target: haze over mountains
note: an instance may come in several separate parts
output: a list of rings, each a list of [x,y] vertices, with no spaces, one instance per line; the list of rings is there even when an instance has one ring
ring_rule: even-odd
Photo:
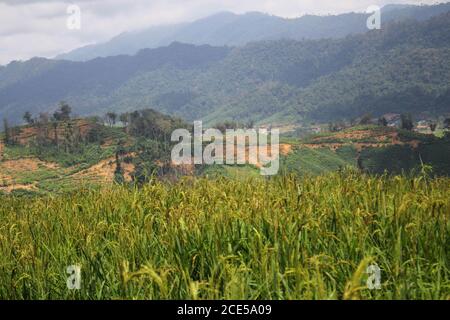
[[[439,14],[426,21],[429,12],[441,12],[444,6],[394,8],[388,10],[411,17],[410,12],[422,12],[413,19],[383,25],[383,29],[341,38],[299,41],[291,39],[260,41],[237,47],[184,44],[176,42],[158,49],[145,49],[133,56],[120,55],[81,62],[35,58],[26,62],[15,62],[0,68],[0,116],[19,123],[25,111],[30,111],[35,115],[41,112],[54,110],[59,101],[64,100],[73,106],[74,112],[83,115],[101,114],[113,110],[119,112],[149,108],[190,120],[203,119],[209,124],[229,119],[241,121],[253,120],[262,123],[301,123],[307,121],[326,121],[354,117],[370,111],[374,116],[389,112],[437,113],[450,112],[450,13]]]
[[[154,27],[137,32],[124,33],[105,43],[83,47],[57,57],[57,59],[64,59],[78,61],[84,61],[99,57],[104,57],[123,54],[135,54],[140,50],[146,48],[155,48],[168,45],[174,42],[178,42],[201,45],[206,44],[217,46],[241,46],[251,42],[266,40],[291,39],[295,40],[333,38],[341,38],[351,34],[367,33],[366,21],[369,15],[364,13],[353,13],[325,16],[316,16],[308,15],[295,19],[286,19],[255,12],[239,15],[228,12],[223,12],[194,22],[168,26]],[[408,19],[423,20],[450,10],[450,3],[432,6],[388,5],[382,9],[382,19],[383,23]]]

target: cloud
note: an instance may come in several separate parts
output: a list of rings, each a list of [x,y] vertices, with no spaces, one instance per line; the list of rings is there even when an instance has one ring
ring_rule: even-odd
[[[257,11],[285,17],[296,17],[306,14],[318,14],[339,13],[353,11],[363,11],[371,5],[384,5],[392,1],[386,0],[235,0],[84,0],[0,0],[0,64],[5,64],[13,60],[26,59],[36,56],[51,57],[55,55],[87,44],[103,42],[120,33],[156,25],[171,24],[187,21],[191,21],[221,11],[231,11],[237,13],[241,13],[249,11]],[[66,27],[68,18],[67,7],[72,4],[77,4],[81,10],[81,30],[70,30]],[[396,3],[435,3],[438,1],[414,0],[396,1]]]

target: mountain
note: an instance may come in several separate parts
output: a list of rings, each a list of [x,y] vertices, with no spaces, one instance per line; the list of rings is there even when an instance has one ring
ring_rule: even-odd
[[[82,115],[109,109],[111,94],[120,90],[127,82],[144,73],[161,71],[161,67],[170,68],[186,73],[193,69],[199,72],[212,63],[222,60],[230,52],[230,48],[223,47],[197,46],[175,43],[167,47],[143,50],[134,56],[119,56],[104,58],[99,58],[86,62],[78,62],[51,60],[40,58],[35,58],[25,62],[12,62],[6,68],[0,69],[0,114],[5,115],[17,121],[26,109],[34,112],[51,110],[51,106],[57,101],[64,99],[78,106],[74,110]],[[127,99],[126,95],[122,97]]]
[[[134,56],[119,56],[96,59],[86,62],[59,61],[36,58],[26,62],[15,62],[0,70],[0,116],[18,123],[25,111],[33,112],[52,111],[60,100],[64,100],[71,104],[75,112],[82,115],[101,114],[111,110],[122,112],[150,107],[158,111],[190,120],[201,119],[210,124],[225,120],[254,121],[261,123],[297,123],[316,120],[324,121],[355,117],[370,111],[375,116],[390,112],[425,112],[440,114],[450,110],[450,12],[421,22],[414,21],[396,22],[386,25],[383,29],[339,39],[297,41],[291,40],[262,41],[235,48],[225,47],[199,46],[177,43],[157,49],[144,49]]]
[[[123,54],[135,54],[140,50],[146,48],[154,48],[168,45],[174,42],[178,42],[201,45],[206,44],[217,46],[241,46],[251,42],[266,40],[293,39],[294,40],[332,38],[341,38],[351,34],[358,34],[367,32],[366,22],[369,15],[362,13],[351,13],[332,16],[316,16],[308,15],[295,19],[286,19],[255,12],[239,15],[228,12],[223,12],[194,22],[168,26],[154,27],[138,32],[123,33],[107,42],[83,47],[57,57],[57,59],[62,59],[78,61],[84,61],[99,57],[104,57]],[[450,11],[450,3],[430,6],[388,5],[382,9],[382,23],[409,19],[422,20]]]

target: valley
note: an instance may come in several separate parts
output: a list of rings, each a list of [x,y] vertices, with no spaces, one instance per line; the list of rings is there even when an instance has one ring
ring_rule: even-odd
[[[36,58],[26,62],[14,62],[0,69],[0,117],[18,125],[25,110],[33,113],[52,112],[60,101],[67,101],[79,116],[91,116],[112,112],[130,112],[137,109],[149,108],[191,122],[199,119],[209,126],[225,121],[254,122],[259,125],[298,126],[314,121],[324,122],[355,118],[369,112],[376,118],[386,113],[412,113],[417,117],[436,117],[450,113],[449,105],[450,89],[448,82],[450,75],[450,12],[419,22],[396,22],[383,29],[341,39],[331,39],[297,41],[288,39],[256,42],[240,47],[216,47],[208,45],[196,46],[191,44],[173,43],[166,47],[142,50],[134,56],[115,56],[80,62]]]
[[[207,176],[212,177],[224,176],[231,178],[258,177],[261,163],[249,164],[250,146],[246,144],[245,154],[239,155],[238,148],[234,150],[236,160],[241,156],[246,160],[247,165],[174,165],[170,159],[171,149],[175,146],[174,142],[167,144],[161,141],[161,137],[167,136],[163,140],[170,139],[169,122],[178,121],[151,110],[141,111],[141,115],[152,114],[152,119],[145,130],[151,129],[149,135],[132,133],[138,124],[127,123],[127,125],[111,126],[95,118],[75,119],[60,122],[57,126],[37,124],[11,128],[17,134],[10,138],[15,142],[8,145],[1,143],[0,162],[0,190],[8,194],[25,195],[72,192],[80,188],[96,188],[117,183],[117,177],[123,184],[138,185],[144,171],[148,176],[152,172],[164,180],[177,180],[184,176],[197,177]],[[450,176],[450,142],[447,137],[440,138],[432,134],[425,134],[389,127],[374,125],[356,125],[335,132],[325,131],[316,134],[312,133],[301,137],[295,137],[295,128],[285,129],[278,146],[281,164],[280,173],[284,174],[295,173],[302,176],[319,175],[338,170],[348,168],[378,174],[388,173],[393,174],[420,172],[423,165],[429,166],[433,175]],[[162,125],[167,120],[165,131],[157,133],[152,129]],[[142,146],[153,146],[151,151]],[[188,128],[187,124],[176,122]]]
[[[242,13],[220,12],[200,19],[173,24],[178,18],[199,17],[215,8],[190,1],[153,7],[154,1],[141,1],[136,12],[135,2],[83,1],[80,14],[88,19],[79,30],[60,30],[58,16],[67,1],[43,1],[38,4],[30,1],[0,3],[0,10],[9,10],[6,31],[0,32],[1,59],[12,62],[0,67],[0,241],[0,300],[184,300],[176,310],[166,303],[162,308],[166,315],[207,315],[213,319],[216,308],[207,307],[212,299],[226,305],[231,299],[245,302],[227,309],[231,316],[263,300],[274,314],[289,301],[293,307],[298,300],[450,300],[450,3],[421,5],[389,4],[381,9],[381,29],[368,30],[365,11],[302,16],[278,17],[270,9],[283,9],[286,1],[254,1],[252,5],[272,13],[249,12],[239,1],[234,4]],[[329,12],[320,0],[298,3],[292,8],[314,8]],[[332,3],[345,11],[351,0]],[[24,61],[16,60],[31,53],[34,57]],[[156,17],[165,23],[150,26]],[[130,32],[115,33],[128,25]],[[272,299],[280,304],[272,310]],[[206,307],[195,306],[199,299]],[[40,51],[48,58],[36,57]]]

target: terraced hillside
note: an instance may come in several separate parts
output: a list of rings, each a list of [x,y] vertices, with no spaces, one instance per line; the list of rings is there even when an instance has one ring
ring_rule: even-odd
[[[294,144],[291,154],[283,159],[284,168],[288,171],[294,171],[301,174],[319,174],[340,169],[348,166],[372,173],[381,173],[385,171],[395,174],[420,170],[425,164],[436,175],[450,175],[450,140],[446,138],[439,138],[433,135],[406,131],[388,127],[368,126],[359,126],[335,133],[330,132],[311,136],[296,142],[291,139],[288,140]]]
[[[81,187],[96,187],[115,183],[118,178],[120,183],[145,182],[148,176],[154,174],[169,179],[187,175],[213,177],[224,176],[236,179],[251,177],[260,179],[260,164],[237,166],[222,165],[206,166],[173,166],[170,160],[170,145],[166,146],[150,138],[133,136],[127,128],[106,126],[92,120],[78,119],[61,125],[48,132],[52,142],[59,135],[59,146],[35,144],[43,128],[29,126],[18,127],[16,139],[17,143],[6,146],[2,143],[0,147],[0,192],[19,194],[64,192],[77,190]],[[388,127],[370,126],[358,126],[338,132],[330,132],[314,135],[301,139],[289,139],[283,138],[279,146],[281,159],[280,174],[295,173],[302,175],[318,175],[350,167],[364,172],[381,174],[386,171],[394,174],[419,172],[425,168],[434,175],[450,176],[450,140],[432,135],[406,131]],[[83,141],[74,150],[66,145],[67,128],[72,127],[71,132],[77,132]],[[249,155],[247,146],[245,157],[248,161]]]
[[[0,191],[9,193],[14,192],[18,193],[41,192],[61,192],[74,190],[83,185],[98,185],[113,182],[116,165],[115,152],[121,138],[125,137],[119,129],[107,128],[87,119],[76,119],[66,123],[62,123],[57,126],[49,125],[48,127],[24,126],[15,128],[14,143],[7,146],[1,138],[0,149]],[[68,150],[69,143],[67,127],[71,127],[72,136],[69,138],[78,137],[83,141],[74,151]],[[58,147],[36,143],[45,136],[58,140]],[[104,131],[103,141],[89,142],[90,136],[93,132],[99,132]],[[132,164],[125,164],[123,166],[126,180],[131,181],[130,173],[134,170]]]

